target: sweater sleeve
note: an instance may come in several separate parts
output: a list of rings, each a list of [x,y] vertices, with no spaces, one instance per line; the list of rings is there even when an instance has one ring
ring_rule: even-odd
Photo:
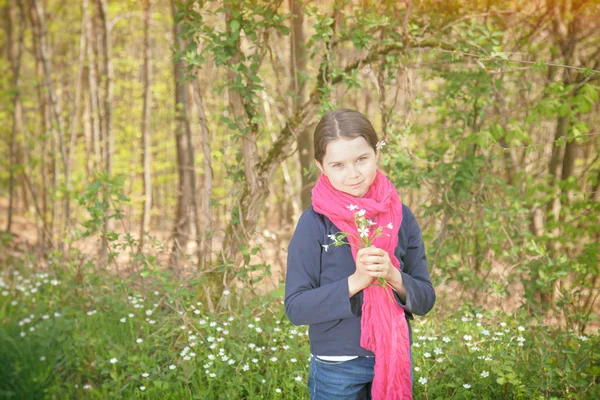
[[[320,241],[325,236],[323,227],[319,225],[314,214],[310,208],[301,216],[288,248],[287,268],[285,290],[285,307],[287,316],[294,325],[309,325],[355,317],[351,309],[347,277],[337,281],[321,285],[321,254],[324,250]]]
[[[408,242],[406,252],[403,258],[403,271],[401,272],[406,290],[406,302],[401,304],[406,311],[418,315],[425,315],[432,309],[436,301],[436,297],[429,273],[425,249],[420,228],[413,213],[409,211],[406,216],[406,222],[409,226],[409,230]]]

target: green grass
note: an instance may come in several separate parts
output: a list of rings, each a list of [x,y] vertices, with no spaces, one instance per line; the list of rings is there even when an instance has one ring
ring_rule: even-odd
[[[229,293],[229,308],[218,314],[210,313],[198,299],[203,292],[194,281],[182,283],[159,272],[147,277],[134,277],[124,282],[109,274],[77,274],[56,266],[45,273],[36,273],[24,260],[4,269],[0,287],[0,398],[31,399],[53,398],[258,399],[306,399],[309,355],[307,327],[294,327],[285,317],[281,298],[273,295],[249,298],[248,293]],[[471,399],[552,398],[599,399],[600,343],[597,335],[582,337],[568,331],[545,327],[533,321],[487,311],[462,309],[450,315],[431,314],[413,321],[414,395],[415,399]]]

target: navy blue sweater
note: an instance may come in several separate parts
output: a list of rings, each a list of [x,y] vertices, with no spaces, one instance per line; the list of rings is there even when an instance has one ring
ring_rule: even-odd
[[[326,356],[373,356],[373,353],[360,346],[360,323],[363,295],[362,291],[349,298],[348,277],[355,272],[356,266],[349,245],[330,246],[327,251],[322,247],[333,242],[327,235],[341,232],[327,217],[314,211],[312,205],[302,213],[289,245],[288,254],[285,294],[285,305],[287,316],[294,325],[309,325],[310,349],[312,354]],[[420,229],[414,215],[407,206],[403,205],[402,209],[403,215],[398,244],[395,254],[402,264],[402,275],[406,291],[406,303],[395,297],[404,309],[407,319],[413,319],[412,314],[424,315],[431,310],[435,302],[435,294],[428,271],[425,250]]]

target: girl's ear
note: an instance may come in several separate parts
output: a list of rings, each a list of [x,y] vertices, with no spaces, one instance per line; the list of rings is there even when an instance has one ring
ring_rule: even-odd
[[[315,163],[320,171],[321,171],[322,174],[325,174],[324,170],[320,162],[316,160],[315,159]]]

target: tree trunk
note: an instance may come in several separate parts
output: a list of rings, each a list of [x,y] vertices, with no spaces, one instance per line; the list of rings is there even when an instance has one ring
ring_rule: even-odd
[[[67,151],[67,160],[70,170],[73,163],[73,159],[77,136],[77,132],[80,128],[80,124],[79,119],[82,105],[81,104],[82,96],[86,54],[86,35],[85,31],[87,22],[87,8],[88,4],[86,4],[88,0],[83,0],[82,5],[82,14],[81,27],[80,44],[78,66],[78,71],[76,85],[76,91],[70,127],[70,142]],[[69,222],[67,220],[67,226],[69,226]]]
[[[188,117],[186,112],[188,103],[186,86],[182,80],[185,66],[182,61],[176,61],[174,65],[175,97],[175,108],[176,118],[175,135],[177,155],[178,177],[177,210],[173,230],[173,245],[171,255],[170,266],[173,270],[178,264],[179,253],[184,253],[191,233],[192,201],[193,194],[192,188],[193,160],[189,159],[190,153],[188,147],[192,144],[187,142],[191,135]],[[180,37],[181,28],[175,21],[175,16],[177,11],[174,0],[171,0],[171,8],[173,15],[173,40],[176,51],[182,48],[183,43]]]
[[[144,202],[143,211],[140,225],[139,251],[143,250],[145,234],[144,233],[150,224],[150,215],[152,203],[151,158],[150,119],[150,114],[152,97],[151,90],[151,75],[152,71],[151,58],[150,35],[151,7],[150,0],[145,0],[144,5],[144,94],[142,124],[143,172],[144,189],[143,187]]]
[[[9,153],[9,200],[7,224],[6,231],[11,233],[14,195],[15,170],[17,165],[15,158],[16,154],[16,138],[19,128],[22,128],[22,108],[20,92],[21,80],[21,64],[25,21],[23,7],[21,0],[11,0],[6,8],[7,20],[8,21],[7,28],[8,55],[12,74],[12,81],[14,94],[13,103],[13,120],[10,138]],[[17,30],[15,39],[13,30]]]
[[[85,30],[87,45],[88,86],[89,106],[89,113],[91,122],[92,144],[93,153],[91,157],[93,169],[99,169],[101,164],[100,133],[100,123],[98,97],[98,88],[96,72],[96,59],[94,51],[94,31],[93,16],[89,15],[89,0],[82,0],[83,18],[85,21]]]
[[[36,73],[44,83],[38,83],[37,88],[40,101],[40,110],[42,125],[42,132],[49,133],[50,141],[50,150],[48,150],[48,141],[45,134],[42,140],[42,162],[40,163],[42,192],[43,210],[42,220],[47,226],[45,239],[42,248],[45,249],[47,244],[52,246],[55,242],[57,222],[58,196],[53,195],[57,192],[58,186],[58,173],[56,157],[56,131],[52,122],[51,107],[52,102],[51,95],[48,89],[48,84],[46,70],[44,61],[46,53],[42,52],[42,47],[41,38],[46,31],[42,29],[40,19],[41,15],[38,14],[37,0],[32,0],[27,5],[29,19],[34,33],[34,50],[36,69]],[[46,156],[49,156],[50,162],[45,161]],[[48,171],[51,175],[51,178],[48,177]]]
[[[102,46],[103,60],[103,70],[105,74],[104,81],[105,86],[104,91],[104,103],[103,108],[104,114],[102,134],[103,132],[102,145],[103,143],[104,165],[105,171],[108,177],[112,178],[113,173],[114,139],[112,126],[113,124],[113,114],[112,110],[113,98],[113,80],[112,51],[111,39],[108,22],[109,17],[108,12],[107,0],[97,0],[96,3],[98,8],[101,25],[100,29]],[[105,233],[102,239],[102,248],[100,254],[100,263],[105,261],[108,249],[108,241]],[[104,219],[104,233],[114,231],[114,220],[106,216]],[[104,202],[108,203],[111,194],[105,190],[103,193]]]
[[[307,65],[304,32],[304,14],[302,8],[302,0],[289,0],[290,11],[294,16],[291,21],[290,53],[291,79],[292,77],[291,91],[294,93],[292,107],[293,113],[296,113],[299,107],[305,103],[305,85],[307,70]],[[302,211],[312,204],[312,189],[316,177],[305,174],[305,171],[309,171],[314,158],[313,140],[312,133],[307,128],[299,133],[297,141],[298,145],[298,158],[300,165],[301,192],[300,190],[301,205]]]
[[[204,109],[198,80],[193,80],[194,100],[196,107],[201,132],[204,166],[204,180],[202,202],[202,210],[204,221],[202,228],[197,232],[202,244],[199,254],[199,261],[202,271],[212,262],[212,246],[213,220],[211,204],[213,180],[213,173],[211,159],[211,152],[210,133],[208,128],[206,115]]]
[[[67,152],[65,138],[65,132],[61,106],[54,89],[52,82],[52,74],[49,54],[46,43],[47,29],[43,10],[38,0],[33,0],[37,23],[34,29],[40,51],[41,59],[44,71],[45,84],[49,94],[52,110],[58,129],[58,135],[60,150],[65,182],[65,190],[66,194],[63,201],[64,213],[63,217],[66,222],[70,219],[70,173],[67,158]],[[61,238],[63,238],[66,231],[66,225],[64,225],[60,232]],[[59,246],[62,247],[62,241],[58,241]],[[54,176],[58,175],[57,171]]]

